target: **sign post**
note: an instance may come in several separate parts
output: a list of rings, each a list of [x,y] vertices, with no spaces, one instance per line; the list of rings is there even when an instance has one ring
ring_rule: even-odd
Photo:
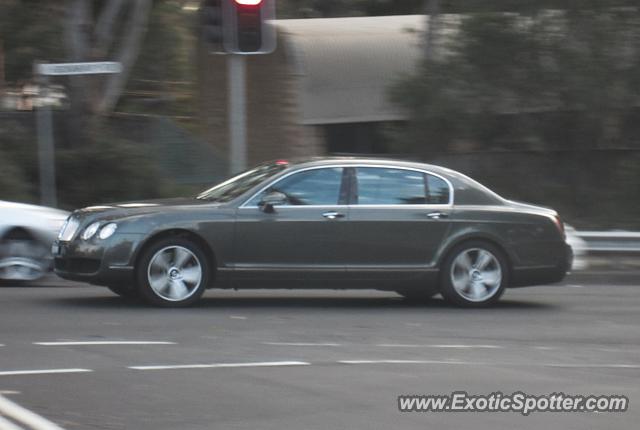
[[[85,63],[62,63],[56,64],[36,63],[34,69],[37,82],[41,90],[39,103],[36,116],[38,147],[39,169],[40,199],[42,205],[53,207],[57,206],[57,201],[55,177],[55,150],[53,132],[53,123],[51,109],[48,103],[48,87],[49,83],[48,76],[80,75],[95,74],[106,74],[119,73],[123,70],[120,62],[87,62]]]

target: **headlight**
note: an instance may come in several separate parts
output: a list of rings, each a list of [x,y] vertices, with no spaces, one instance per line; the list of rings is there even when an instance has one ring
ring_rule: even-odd
[[[95,234],[98,230],[100,226],[100,222],[94,222],[85,229],[81,236],[82,240],[88,240],[95,235]]]
[[[117,228],[117,224],[113,223],[108,223],[110,224],[106,224],[100,231],[98,235],[100,239],[106,239],[113,235]]]

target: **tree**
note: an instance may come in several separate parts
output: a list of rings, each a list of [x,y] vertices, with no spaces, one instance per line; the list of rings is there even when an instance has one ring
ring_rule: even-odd
[[[539,10],[529,15],[506,13],[485,13],[465,15],[455,33],[448,36],[447,51],[442,58],[431,58],[422,65],[417,72],[394,87],[392,97],[408,110],[411,120],[404,140],[415,143],[417,136],[431,136],[436,149],[446,149],[464,140],[485,147],[498,145],[492,118],[519,113],[519,125],[508,138],[512,142],[548,141],[549,134],[565,134],[565,145],[572,147],[609,147],[619,144],[625,123],[640,99],[640,12],[636,9],[603,8],[599,9],[572,8],[567,10]],[[553,118],[571,112],[573,133],[568,137]],[[547,119],[542,123],[538,114],[544,114]]]
[[[83,0],[67,0],[64,34],[68,60],[73,62],[84,61],[113,60],[122,63],[122,73],[100,77],[75,77],[71,79],[73,92],[72,97],[76,112],[87,109],[94,114],[104,114],[112,111],[121,95],[141,48],[152,4],[152,0],[107,0],[100,2],[94,2]],[[101,6],[95,11],[95,6]]]

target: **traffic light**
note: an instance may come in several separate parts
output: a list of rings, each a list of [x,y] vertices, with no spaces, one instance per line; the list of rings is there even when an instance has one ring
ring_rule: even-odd
[[[240,54],[255,54],[272,52],[276,45],[276,34],[273,22],[275,18],[275,0],[223,0],[224,42],[225,51]]]
[[[204,0],[200,9],[200,16],[203,41],[207,44],[209,51],[219,53],[224,52],[223,43],[224,38],[223,19],[223,0]]]

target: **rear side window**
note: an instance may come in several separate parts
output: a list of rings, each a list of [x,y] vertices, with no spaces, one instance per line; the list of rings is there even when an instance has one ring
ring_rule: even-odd
[[[390,168],[372,168],[365,167],[356,169],[357,194],[355,204],[362,205],[398,205],[421,204],[449,204],[449,188],[447,183],[441,178],[418,171]]]
[[[447,183],[442,179],[436,176],[426,174],[427,179],[426,184],[427,204],[448,204],[450,199],[450,189]]]

